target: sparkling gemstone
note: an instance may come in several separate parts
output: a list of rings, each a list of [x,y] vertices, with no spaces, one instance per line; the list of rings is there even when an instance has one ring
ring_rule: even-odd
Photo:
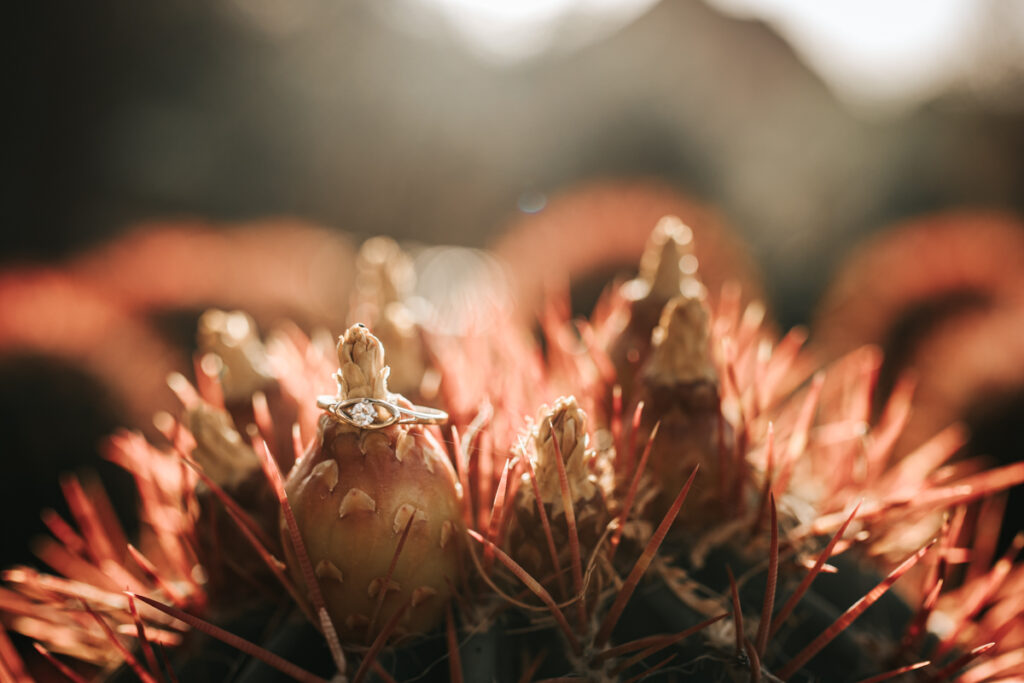
[[[374,405],[368,401],[364,400],[357,403],[351,406],[347,409],[347,414],[354,424],[361,427],[366,427],[371,425],[375,422],[377,415]]]

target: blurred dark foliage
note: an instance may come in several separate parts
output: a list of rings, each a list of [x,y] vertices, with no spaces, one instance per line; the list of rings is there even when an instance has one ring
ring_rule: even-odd
[[[5,355],[0,361],[0,432],[3,436],[2,456],[4,464],[3,493],[0,497],[0,513],[6,521],[2,559],[6,567],[13,559],[41,566],[29,553],[32,538],[47,531],[38,514],[45,508],[55,509],[65,520],[72,518],[60,492],[60,476],[70,472],[86,475],[97,474],[101,477],[115,505],[116,511],[132,533],[136,504],[135,490],[131,475],[115,465],[97,459],[97,453],[103,440],[120,426],[121,410],[102,382],[71,365],[40,355],[20,353]]]

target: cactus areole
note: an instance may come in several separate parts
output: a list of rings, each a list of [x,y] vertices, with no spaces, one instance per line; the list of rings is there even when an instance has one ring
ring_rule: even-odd
[[[395,613],[404,610],[395,630],[396,637],[427,632],[440,624],[452,586],[458,583],[462,542],[461,493],[452,466],[432,435],[419,424],[392,424],[382,429],[369,429],[326,413],[320,419],[316,439],[288,476],[286,491],[328,611],[342,638],[352,643],[372,641]],[[410,408],[408,400],[387,390],[388,369],[381,343],[365,326],[355,324],[341,338],[338,345],[337,400],[374,399],[357,405],[379,411],[378,400]],[[285,544],[289,568],[298,586],[304,585],[295,550],[286,539]]]

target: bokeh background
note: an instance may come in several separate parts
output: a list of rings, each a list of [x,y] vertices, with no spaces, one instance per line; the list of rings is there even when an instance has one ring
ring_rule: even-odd
[[[1024,212],[1024,4],[1001,0],[843,1],[783,0],[237,0],[138,2],[24,2],[8,9],[6,113],[0,273],[0,447],[0,513],[6,521],[0,565],[26,560],[41,506],[61,507],[57,473],[87,464],[98,467],[126,511],[131,508],[130,485],[98,460],[102,438],[120,424],[145,428],[150,408],[174,404],[167,392],[142,405],[124,387],[159,383],[168,369],[187,367],[195,319],[203,306],[263,302],[259,322],[290,315],[309,325],[342,316],[352,245],[378,232],[420,245],[501,246],[505,237],[541,225],[533,238],[566,249],[594,234],[622,233],[617,258],[590,264],[602,277],[633,262],[654,215],[676,209],[688,219],[726,227],[748,247],[766,298],[781,327],[807,323],[853,247],[902,220],[953,209],[997,211],[1011,223]],[[1020,457],[1024,402],[1011,388],[986,417],[984,449],[1004,459]],[[584,266],[577,268],[579,305],[593,300]],[[558,267],[546,262],[525,277],[540,281]],[[1024,371],[1024,355],[1008,359]]]

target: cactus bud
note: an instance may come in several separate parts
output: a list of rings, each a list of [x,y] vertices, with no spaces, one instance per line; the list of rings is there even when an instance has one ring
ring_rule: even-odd
[[[415,282],[415,273],[411,259],[394,240],[386,237],[374,237],[364,242],[357,257],[357,293],[353,308],[356,319],[372,321],[375,334],[388,349],[389,364],[392,369],[392,389],[404,395],[418,397],[429,365],[428,358],[415,317],[408,304]]]
[[[257,335],[255,322],[249,315],[241,311],[228,312],[210,308],[198,320],[197,343],[202,354],[213,353],[221,360],[220,380],[226,403],[249,402],[254,393],[265,390],[274,380],[262,343]]]
[[[629,316],[612,341],[609,351],[626,399],[630,398],[636,372],[645,362],[650,351],[651,334],[665,305],[674,297],[684,295],[695,299],[703,295],[704,287],[696,277],[697,263],[693,251],[693,231],[674,216],[666,216],[659,221],[648,241],[641,259],[639,276],[624,284],[619,292],[627,302]]]
[[[642,372],[641,398],[645,403],[640,436],[646,439],[660,421],[659,431],[651,448],[648,466],[660,489],[652,510],[656,518],[662,515],[697,463],[702,469],[702,485],[691,493],[694,501],[709,502],[715,497],[718,465],[717,453],[720,406],[717,375],[710,358],[708,313],[703,300],[681,296],[673,299],[666,305],[658,325],[652,334],[652,353]],[[702,515],[695,513],[687,516],[688,521],[699,520]],[[694,503],[691,511],[703,509],[701,503]]]
[[[366,428],[340,421],[326,414],[320,418],[318,434],[306,455],[297,463],[286,481],[286,491],[329,613],[341,636],[348,641],[372,641],[388,618],[407,603],[409,607],[399,622],[399,633],[426,633],[439,623],[453,584],[458,582],[462,542],[461,493],[451,464],[432,436],[419,425],[397,424],[373,430],[371,414]],[[408,406],[406,399],[387,391],[388,372],[381,343],[362,324],[351,327],[339,341],[338,399],[371,398]],[[285,543],[290,567],[297,582],[303,582],[289,543]]]
[[[272,539],[276,521],[276,498],[267,483],[257,455],[236,430],[228,413],[200,401],[186,408],[184,422],[196,441],[191,456],[213,483],[226,491],[250,516],[266,534],[267,539]],[[197,526],[198,549],[209,580],[208,589],[222,595],[238,597],[272,585],[274,580],[252,546],[237,533],[236,523],[219,509],[222,505],[201,482],[196,492],[205,523]],[[267,551],[278,553],[279,547],[270,546]]]
[[[290,468],[294,459],[294,449],[291,438],[291,427],[297,419],[298,413],[294,400],[283,391],[273,372],[254,320],[242,311],[227,312],[211,308],[201,316],[198,324],[197,339],[199,351],[203,358],[213,357],[217,359],[218,377],[223,394],[224,404],[238,430],[244,432],[255,421],[253,396],[261,392],[266,398],[267,408],[273,422],[273,434],[263,434],[279,466],[284,472]]]
[[[575,397],[560,397],[552,407],[542,406],[537,422],[529,431],[526,444],[521,453],[521,457],[530,457],[533,462],[541,499],[544,504],[561,504],[561,489],[556,458],[561,457],[567,476],[574,506],[589,501],[597,493],[596,478],[589,468],[595,452],[588,449],[588,436],[586,432],[586,415],[580,408]],[[532,506],[534,497],[533,489],[527,480],[521,489],[523,505]]]
[[[185,424],[195,439],[196,445],[192,452],[192,457],[209,477],[221,487],[230,490],[235,488],[252,475],[257,473],[262,477],[259,460],[256,454],[248,444],[243,441],[227,413],[201,401],[186,409]]]
[[[593,548],[609,519],[604,490],[595,451],[589,447],[586,415],[579,407],[575,396],[559,398],[552,407],[542,406],[537,422],[529,428],[516,456],[529,459],[533,469],[536,488],[526,467],[515,500],[515,513],[508,535],[510,554],[535,576],[549,576],[555,571],[538,510],[537,493],[551,523],[555,546],[559,551],[559,566],[565,566],[569,564],[567,525],[559,519],[566,517],[557,459],[561,457],[568,484],[581,550],[586,555]]]
[[[710,357],[709,336],[709,317],[706,305],[701,299],[678,296],[669,301],[664,308],[658,325],[653,331],[651,337],[652,354],[643,371],[644,381],[650,385],[693,385],[704,384],[713,385],[717,383],[717,374]]]

